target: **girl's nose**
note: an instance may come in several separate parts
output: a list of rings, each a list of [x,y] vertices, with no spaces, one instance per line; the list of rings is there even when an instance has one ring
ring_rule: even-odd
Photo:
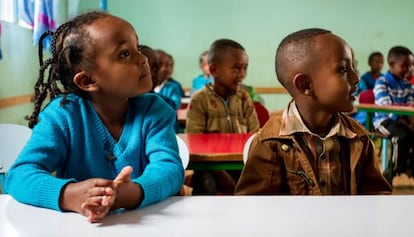
[[[137,53],[137,58],[136,56],[137,63],[138,65],[147,64],[148,64],[148,58],[138,50]]]
[[[351,70],[350,69],[351,73],[349,75],[350,79],[349,77],[349,80],[352,85],[356,85],[359,81],[359,77],[357,73],[355,72],[357,71]]]

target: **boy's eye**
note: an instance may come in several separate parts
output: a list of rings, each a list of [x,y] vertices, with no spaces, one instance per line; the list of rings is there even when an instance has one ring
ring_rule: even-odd
[[[234,73],[235,72],[238,72],[242,69],[240,67],[236,66],[234,67],[233,68]]]
[[[127,50],[122,50],[124,51],[121,51],[119,56],[121,57],[119,58],[125,58],[129,56],[130,56],[130,52]]]

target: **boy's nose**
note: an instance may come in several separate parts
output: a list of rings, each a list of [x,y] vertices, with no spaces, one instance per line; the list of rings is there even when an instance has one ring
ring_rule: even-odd
[[[240,69],[239,76],[238,74],[239,78],[244,79],[245,78],[247,74],[247,70],[243,69],[241,71]]]

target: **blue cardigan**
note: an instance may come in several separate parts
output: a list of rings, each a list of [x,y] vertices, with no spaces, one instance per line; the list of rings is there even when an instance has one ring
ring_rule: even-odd
[[[49,103],[39,115],[39,122],[33,129],[32,136],[7,174],[5,185],[5,190],[17,200],[24,203],[57,210],[61,210],[59,204],[59,198],[63,187],[70,182],[76,182],[91,178],[97,178],[114,179],[124,166],[131,165],[133,168],[132,178],[134,182],[140,184],[144,193],[144,198],[140,206],[142,207],[152,203],[158,202],[170,196],[178,193],[183,183],[184,172],[179,153],[174,130],[175,112],[158,96],[150,94],[145,94],[130,100],[122,133],[118,143],[114,140],[92,105],[91,101],[75,95],[68,95],[66,104],[61,105],[62,97],[58,97]],[[56,172],[56,177],[52,176],[51,172]]]

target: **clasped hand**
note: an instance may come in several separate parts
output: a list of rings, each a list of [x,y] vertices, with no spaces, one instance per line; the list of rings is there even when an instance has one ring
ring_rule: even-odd
[[[123,207],[122,200],[118,197],[120,190],[128,190],[127,186],[130,188],[135,188],[139,185],[133,184],[130,176],[132,172],[132,166],[125,166],[114,180],[101,179],[99,178],[88,179],[84,181],[76,183],[71,183],[66,186],[63,192],[63,196],[60,203],[63,210],[75,211],[88,217],[88,221],[93,222],[97,222],[103,219],[109,212],[111,210],[121,207]]]

